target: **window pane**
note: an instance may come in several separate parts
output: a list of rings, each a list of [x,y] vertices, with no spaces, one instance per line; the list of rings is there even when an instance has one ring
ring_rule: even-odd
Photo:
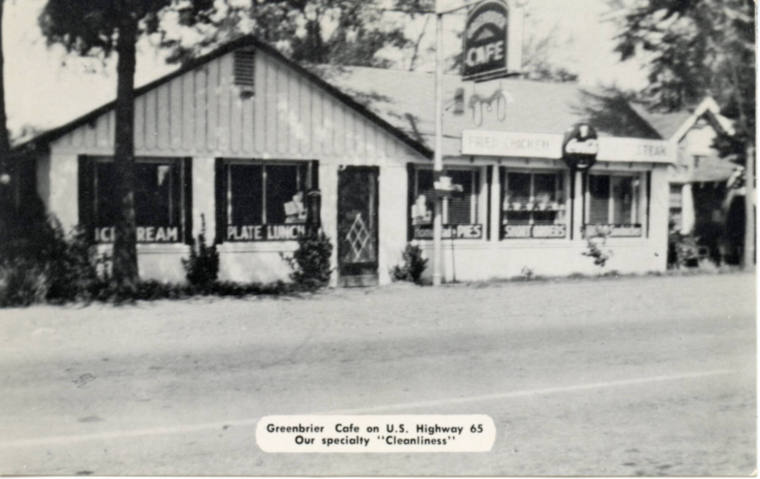
[[[506,195],[507,201],[511,203],[517,203],[524,205],[529,201],[531,194],[531,175],[527,173],[508,173],[507,186],[508,189]],[[513,209],[518,205],[514,204]]]
[[[116,189],[115,170],[112,162],[96,162],[95,207],[95,226],[111,226],[115,223],[118,213],[118,202]]]
[[[266,224],[298,223],[306,221],[306,211],[304,206],[303,189],[303,179],[299,173],[303,169],[296,165],[284,165],[266,164],[265,168],[266,172]]]
[[[589,216],[588,223],[593,224],[606,224],[610,222],[608,217],[609,205],[610,177],[608,176],[591,175],[588,177],[589,185]]]
[[[534,190],[535,202],[538,204],[545,204],[553,202],[557,200],[556,196],[557,186],[557,174],[534,174]]]
[[[428,169],[420,169],[416,171],[417,184],[414,211],[412,220],[414,224],[431,224],[434,207],[433,172]]]
[[[259,165],[237,165],[233,164],[228,166],[229,176],[229,190],[231,195],[230,204],[230,224],[237,225],[254,225],[262,223],[262,210],[263,206],[262,201],[262,167]]]
[[[135,204],[136,222],[138,226],[155,226],[178,225],[180,217],[179,204],[179,184],[178,169],[176,165],[152,163],[136,163],[135,168]]]
[[[626,177],[621,176],[617,177],[611,177],[612,184],[613,206],[613,218],[611,222],[615,224],[630,224],[635,222],[632,217],[634,200],[633,195],[633,177]]]
[[[462,197],[453,197],[449,198],[448,207],[448,217],[445,222],[448,224],[471,224],[476,223],[477,213],[474,208],[472,195],[477,181],[477,172],[471,171],[457,170],[446,172],[452,179],[452,184],[457,184],[462,186]]]

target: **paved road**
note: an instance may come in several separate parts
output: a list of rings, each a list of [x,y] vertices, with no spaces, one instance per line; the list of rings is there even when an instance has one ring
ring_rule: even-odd
[[[746,475],[755,469],[756,353],[754,275],[722,275],[496,284],[459,285],[437,289],[400,285],[368,290],[338,290],[304,299],[201,300],[148,303],[127,307],[40,307],[0,312],[0,474],[172,474],[493,475]],[[255,422],[263,415],[343,411],[378,414],[489,414],[497,426],[497,439],[490,454],[266,454],[255,446]]]

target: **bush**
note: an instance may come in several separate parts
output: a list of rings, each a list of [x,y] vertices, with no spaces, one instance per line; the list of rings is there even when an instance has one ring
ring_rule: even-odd
[[[25,306],[44,301],[48,291],[48,273],[39,265],[24,259],[14,259],[0,265],[0,306],[4,307],[13,306]]]
[[[587,250],[581,253],[584,255],[593,258],[594,264],[603,269],[606,263],[612,256],[612,251],[606,248],[605,249],[607,235],[599,233],[595,236],[587,238]]]
[[[427,267],[428,260],[423,257],[421,248],[417,245],[412,244],[408,244],[402,254],[402,264],[394,267],[392,271],[392,276],[394,280],[401,281],[410,281],[420,285],[423,272]]]
[[[104,282],[98,278],[95,261],[83,230],[77,228],[67,238],[58,222],[52,218],[48,220],[32,220],[24,228],[17,230],[17,234],[0,244],[0,291],[0,302],[3,306],[26,305],[41,301],[60,302],[79,300],[88,300],[102,288]]]
[[[328,284],[332,273],[331,260],[333,246],[329,238],[321,231],[303,235],[298,239],[298,247],[291,257],[286,259],[293,270],[291,278],[300,289],[311,291],[324,287]]]
[[[203,215],[201,215],[201,231],[190,252],[190,258],[181,260],[186,273],[186,278],[191,285],[200,286],[209,285],[217,280],[219,268],[219,256],[215,244],[211,246],[206,246],[205,235],[205,220]]]

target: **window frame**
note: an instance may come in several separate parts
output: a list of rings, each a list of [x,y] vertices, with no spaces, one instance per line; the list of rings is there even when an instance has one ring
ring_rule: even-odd
[[[136,238],[137,244],[184,244],[192,242],[192,212],[187,210],[192,207],[192,189],[191,178],[188,174],[188,163],[192,158],[182,157],[134,156],[134,164],[147,164],[164,165],[175,168],[178,180],[176,185],[172,184],[169,196],[170,217],[173,208],[177,208],[178,213],[178,233],[176,241],[152,241],[140,240],[138,234]],[[97,156],[84,156],[83,159],[91,161],[91,190],[89,228],[93,230],[116,227],[114,225],[100,225],[98,219],[98,164],[114,164],[115,156],[99,155]],[[157,225],[142,225],[137,223],[137,206],[135,198],[135,228],[153,228]],[[114,241],[103,241],[98,239],[97,231],[92,237],[95,244],[112,244]],[[179,200],[179,205],[174,205],[173,193],[176,189]],[[174,225],[163,225],[168,228]],[[170,169],[170,175],[175,174]],[[135,185],[135,196],[137,189],[137,185]]]
[[[625,172],[615,171],[590,171],[586,180],[583,195],[583,214],[582,237],[588,237],[590,227],[594,227],[596,236],[601,233],[612,238],[643,238],[648,234],[644,229],[648,218],[642,217],[649,214],[644,203],[648,204],[648,189],[646,183],[646,175],[640,171]],[[589,223],[591,202],[590,185],[592,176],[605,176],[609,178],[607,214],[607,223]],[[626,222],[618,222],[615,217],[614,178],[630,178],[632,187],[631,218]],[[630,220],[636,218],[635,222]],[[635,185],[638,180],[638,186]]]
[[[489,188],[487,183],[482,189],[483,178],[488,176],[482,170],[482,165],[445,165],[442,175],[446,176],[448,172],[457,171],[470,172],[471,190],[469,194],[470,208],[470,223],[447,223],[449,212],[449,198],[444,198],[442,205],[442,224],[445,236],[447,227],[451,229],[450,237],[444,238],[454,240],[484,240],[486,236],[486,229],[490,218],[481,219],[482,215],[488,210],[488,205],[482,209],[480,203],[482,193]],[[434,220],[432,216],[430,223],[414,224],[411,210],[419,194],[419,171],[430,171],[435,176],[432,165],[412,164],[411,184],[408,188],[410,192],[410,203],[407,209],[408,224],[410,229],[408,237],[412,240],[430,240],[430,238],[415,236],[415,227],[432,227]],[[434,215],[433,209],[430,214]]]
[[[222,200],[223,204],[223,213],[221,218],[217,215],[217,238],[220,243],[228,242],[232,243],[261,242],[294,241],[293,237],[270,237],[268,226],[283,226],[279,229],[294,227],[293,232],[298,235],[305,233],[308,225],[308,217],[298,222],[288,222],[269,223],[267,216],[267,166],[295,166],[297,173],[296,182],[303,194],[304,208],[309,208],[307,195],[311,189],[318,188],[318,173],[319,161],[312,159],[297,160],[293,159],[263,159],[233,158],[221,157],[216,160],[221,163],[221,171],[215,170],[217,175],[220,174],[224,176],[222,183],[223,194],[220,199],[219,190],[215,194],[217,201]],[[233,205],[231,173],[231,167],[235,165],[250,166],[261,166],[261,196],[259,203],[261,222],[257,224],[248,224],[242,225],[232,223]],[[241,238],[243,239],[230,238],[229,231],[230,226],[245,228],[251,227],[263,232],[263,237]],[[215,181],[216,188],[220,188],[219,181]],[[311,167],[311,185],[309,179],[309,171]]]
[[[569,238],[570,227],[569,220],[572,208],[572,200],[568,186],[572,178],[567,169],[561,168],[555,168],[539,169],[506,167],[502,166],[499,196],[499,241],[528,240],[564,240]],[[544,235],[534,236],[533,230],[536,225],[534,213],[547,210],[524,210],[530,213],[528,225],[519,225],[529,227],[530,236],[515,236],[509,237],[505,235],[504,227],[509,224],[507,220],[507,214],[510,210],[504,210],[504,202],[509,191],[509,174],[530,174],[530,191],[529,198],[535,198],[535,176],[552,174],[555,178],[561,180],[559,184],[555,183],[555,195],[564,207],[555,211],[562,211],[564,215],[563,222],[550,225],[537,224],[540,226],[561,226],[565,229],[561,235]]]

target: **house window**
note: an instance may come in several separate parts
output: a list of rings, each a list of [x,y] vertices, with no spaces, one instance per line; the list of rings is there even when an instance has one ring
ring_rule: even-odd
[[[229,161],[225,163],[223,171],[216,173],[224,175],[225,183],[222,200],[226,206],[222,220],[226,224],[225,241],[236,241],[292,240],[304,233],[307,218],[306,199],[308,168],[308,163],[246,162]]]
[[[466,239],[481,239],[483,235],[483,226],[479,221],[478,201],[480,190],[480,172],[478,168],[451,168],[444,171],[443,175],[451,178],[451,184],[460,186],[461,190],[444,199],[442,207],[443,238]],[[412,238],[417,239],[432,239],[432,230],[435,194],[433,185],[434,181],[433,169],[416,167],[410,173],[410,183],[412,204],[410,208],[410,214],[412,229]]]
[[[503,178],[502,186],[501,217],[501,239],[520,238],[563,238],[567,236],[566,217],[566,197],[562,172],[521,172],[507,171]]]
[[[182,242],[185,235],[185,175],[181,160],[169,159],[137,159],[134,168],[134,203],[136,226],[136,240],[140,243],[163,243]],[[96,242],[112,242],[114,238],[114,223],[119,213],[119,199],[117,193],[117,178],[113,161],[109,158],[100,158],[95,161],[93,180],[93,221],[95,228],[94,233]]]
[[[641,180],[639,176],[627,175],[599,175],[593,174],[588,176],[588,183],[586,195],[586,219],[585,232],[586,236],[602,234],[612,236],[624,236],[637,237],[642,236],[641,213]]]

